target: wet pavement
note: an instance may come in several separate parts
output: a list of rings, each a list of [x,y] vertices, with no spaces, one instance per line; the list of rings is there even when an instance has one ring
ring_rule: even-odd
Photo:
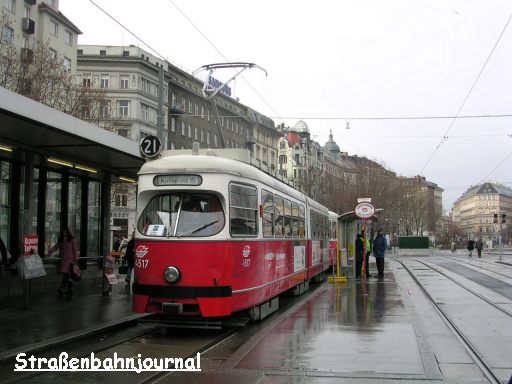
[[[130,292],[125,288],[125,283],[118,283],[109,297],[101,297],[101,286],[88,286],[81,289],[79,281],[75,286],[75,294],[71,297],[61,297],[56,292],[37,295],[30,298],[30,310],[24,309],[24,301],[20,298],[16,303],[12,303],[6,308],[0,309],[0,360],[14,356],[18,353],[41,349],[67,340],[72,340],[88,333],[102,329],[106,329],[121,322],[140,317],[132,313]]]
[[[162,379],[161,383],[220,383],[224,384],[279,383],[392,383],[485,383],[489,382],[457,336],[408,273],[398,261],[416,258],[423,261],[436,260],[438,265],[448,264],[447,271],[460,273],[461,277],[486,290],[499,289],[497,301],[509,299],[507,287],[511,287],[512,267],[496,264],[495,255],[485,255],[481,262],[487,262],[495,271],[477,272],[476,266],[451,264],[446,260],[435,255],[450,257],[450,253],[428,250],[386,256],[384,279],[352,280],[345,284],[324,283],[313,292],[303,296],[289,309],[273,315],[262,322],[251,326],[252,332],[235,347],[214,348],[202,355],[202,372],[174,374]],[[0,328],[0,355],[79,332],[88,327],[100,326],[132,316],[129,295],[123,289],[124,283],[110,298],[103,298],[98,295],[84,295],[70,301],[62,301],[56,297],[43,298],[27,313],[13,309],[0,310],[1,323]],[[427,267],[418,265],[415,272],[424,278],[426,285],[453,308],[455,316],[477,338],[494,337],[492,343],[502,343],[496,351],[505,351],[512,337],[512,324],[503,321],[500,340],[489,328],[490,317],[480,307],[478,317],[468,309],[469,298],[430,273]],[[491,356],[499,361],[502,379],[512,373],[512,362],[509,356]],[[472,313],[472,324],[467,321],[465,313]],[[370,271],[376,271],[373,257]],[[512,256],[503,262],[512,262]],[[492,347],[486,352],[491,355]]]

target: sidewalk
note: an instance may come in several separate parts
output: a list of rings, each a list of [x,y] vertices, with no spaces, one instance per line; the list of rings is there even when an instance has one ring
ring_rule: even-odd
[[[26,310],[23,298],[19,296],[10,298],[6,303],[5,299],[0,312],[0,360],[13,357],[20,352],[32,351],[79,337],[85,334],[110,327],[130,319],[135,319],[141,316],[132,314],[130,289],[125,286],[124,275],[120,275],[120,280],[118,284],[113,286],[113,291],[109,297],[101,297],[101,279],[89,281],[81,281],[74,284],[74,294],[72,298],[60,297],[55,290],[35,293],[30,299],[30,309]]]

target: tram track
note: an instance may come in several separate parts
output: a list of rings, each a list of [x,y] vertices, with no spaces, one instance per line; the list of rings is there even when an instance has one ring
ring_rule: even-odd
[[[463,346],[487,379],[492,383],[500,384],[502,382],[493,371],[490,365],[481,354],[478,349],[470,339],[451,318],[448,312],[444,309],[424,286],[409,266],[404,262],[396,258],[391,258],[401,265],[432,304],[440,316],[451,330]],[[410,259],[407,261],[413,261],[422,265],[435,272],[464,289],[498,310],[512,318],[512,313],[501,307],[474,291],[466,287],[441,271],[422,261],[414,259]]]
[[[98,353],[110,349],[134,339],[156,332],[163,327],[160,326],[152,325],[150,326],[144,326],[134,333],[120,339],[113,337],[112,341],[101,342],[101,347],[97,348],[94,351],[71,353],[69,358],[73,357],[80,358],[88,356],[91,352]],[[48,372],[28,372],[24,374],[15,371],[12,377],[0,381],[0,384],[13,384],[30,380],[43,375]],[[67,344],[57,343],[55,345],[41,350],[27,351],[27,356],[38,354],[38,356],[49,358],[55,350],[64,348]],[[98,337],[98,332],[95,331],[81,337],[80,339],[82,343],[86,343],[95,344],[95,338]],[[7,365],[14,369],[15,359],[7,359],[2,362],[2,365]],[[129,323],[134,322],[131,320],[126,322]],[[104,337],[100,337],[101,341]]]
[[[453,278],[438,268],[419,260],[413,260],[433,270],[451,281],[467,291],[478,297],[490,305],[511,317],[512,317],[512,312],[495,303],[494,302],[478,292],[466,286],[462,283]]]
[[[247,323],[225,328],[221,330],[204,329],[200,330],[195,329],[179,330],[162,325],[140,323],[143,330],[123,339],[110,343],[104,344],[101,348],[91,349],[86,349],[81,353],[70,353],[68,357],[85,358],[91,357],[91,351],[98,357],[111,357],[114,351],[120,351],[117,355],[124,357],[151,356],[151,358],[166,358],[171,356],[185,360],[196,357],[198,353],[204,353],[220,344],[247,326]],[[117,383],[118,379],[112,375],[113,371],[94,372],[94,370],[78,372],[28,372],[24,374],[20,372],[12,372],[15,363],[13,360],[10,364],[11,376],[5,380],[1,380],[0,384],[31,383],[52,383],[61,381],[67,375],[73,375],[73,382],[81,382],[80,375],[95,375],[99,377],[94,382],[111,383]],[[171,371],[144,372],[138,373],[134,370],[123,373],[123,384],[148,384],[155,383],[165,377],[176,373]],[[187,340],[192,338],[190,332],[196,332],[203,335],[189,342]],[[58,354],[47,353],[46,357],[58,357]]]
[[[472,259],[456,257],[451,257],[444,255],[436,255],[453,262],[456,262],[460,264],[470,265],[473,267],[502,276],[507,278],[512,279],[512,271],[512,267],[505,264],[500,264],[500,268],[504,267],[511,272],[511,274],[506,274],[496,270],[492,269],[485,268],[484,266],[467,261]],[[485,260],[479,259],[475,259],[476,262],[488,264],[496,267],[496,262],[492,262]]]

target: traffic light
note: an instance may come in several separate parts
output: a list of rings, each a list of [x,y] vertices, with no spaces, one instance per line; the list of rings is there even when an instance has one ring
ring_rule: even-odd
[[[504,214],[501,214],[501,220],[502,218],[501,222],[503,223],[506,223],[506,214],[502,213]]]
[[[496,213],[494,213],[494,220],[493,221],[495,224],[498,223],[498,214]]]

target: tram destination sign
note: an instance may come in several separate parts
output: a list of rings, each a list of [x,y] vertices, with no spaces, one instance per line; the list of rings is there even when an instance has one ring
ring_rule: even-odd
[[[198,175],[188,175],[177,174],[173,175],[159,175],[155,176],[153,182],[155,186],[162,186],[183,185],[191,185],[196,186],[201,185],[202,181],[202,177]]]
[[[360,203],[356,206],[355,211],[356,216],[360,218],[365,220],[370,218],[374,214],[375,210],[374,206],[371,203],[367,202],[363,202],[361,203]]]
[[[162,147],[161,141],[158,137],[154,136],[147,136],[142,138],[139,145],[140,152],[143,157],[153,158],[159,155],[161,151]]]

